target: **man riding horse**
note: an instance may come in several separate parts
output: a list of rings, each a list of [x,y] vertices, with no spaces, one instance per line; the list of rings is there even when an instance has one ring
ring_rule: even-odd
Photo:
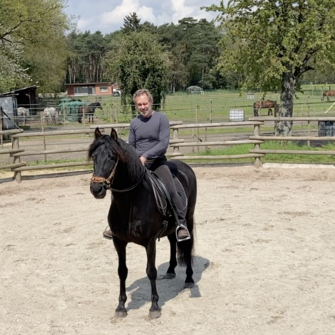
[[[147,168],[151,170],[162,180],[170,195],[172,204],[178,217],[177,228],[177,235],[179,240],[186,240],[190,238],[185,218],[185,211],[182,200],[177,192],[169,167],[166,164],[167,160],[165,156],[169,143],[170,131],[168,118],[163,114],[152,110],[153,98],[150,92],[146,89],[139,89],[133,96],[133,100],[140,114],[130,122],[130,126],[129,143],[135,148],[140,160]],[[106,230],[103,235],[107,238],[112,238],[112,231]]]

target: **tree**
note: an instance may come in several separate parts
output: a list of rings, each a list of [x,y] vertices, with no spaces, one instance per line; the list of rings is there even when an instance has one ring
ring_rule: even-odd
[[[127,16],[124,19],[124,23],[122,29],[121,27],[121,32],[127,34],[131,33],[132,32],[141,30],[141,25],[140,23],[141,19],[137,16],[136,12],[132,12],[134,13],[131,13]]]
[[[157,33],[158,39],[168,53],[170,62],[169,75],[169,79],[172,92],[176,89],[184,89],[188,86],[193,85],[199,85],[205,88],[210,88],[214,87],[215,77],[211,75],[211,71],[215,66],[216,60],[219,55],[218,43],[221,37],[219,30],[215,26],[213,22],[209,22],[205,19],[197,20],[188,16],[178,21],[178,25],[172,24],[166,24],[158,27]]]
[[[11,42],[9,36],[7,41],[0,40],[0,92],[8,91],[13,87],[15,87],[17,82],[23,81],[27,82],[31,79],[27,74],[25,69],[20,66],[22,50],[22,47]]]
[[[7,89],[25,84],[38,82],[41,88],[52,89],[57,88],[64,77],[64,70],[66,55],[65,32],[69,26],[69,21],[67,17],[63,12],[66,4],[66,0],[1,0],[0,5],[0,56],[1,60],[0,71],[0,75],[3,84],[5,77],[5,85]],[[9,73],[6,69],[10,69]]]
[[[67,82],[71,83],[78,82],[97,82],[105,80],[105,69],[103,65],[103,59],[109,49],[108,48],[108,41],[110,40],[109,36],[104,36],[99,30],[92,34],[87,30],[83,33],[77,33],[76,31],[72,31],[67,37],[68,49],[70,50],[67,61]]]
[[[136,115],[132,100],[132,96],[138,89],[143,88],[149,89],[153,96],[154,102],[154,108],[159,109],[164,99],[164,93],[166,90],[166,77],[167,73],[166,66],[167,59],[162,50],[154,35],[143,31],[135,31],[128,34],[123,34],[117,35],[115,39],[111,42],[111,50],[105,58],[105,63],[108,70],[113,81],[116,81],[120,83],[122,90],[121,100],[124,105],[130,105],[134,116]]]
[[[316,65],[334,65],[334,45],[335,31],[333,27],[333,20],[335,12],[335,0],[237,0],[229,1],[226,6],[222,0],[219,6],[215,5],[206,8],[206,10],[219,12],[218,19],[225,33],[221,41],[222,51],[220,62],[221,72],[232,71],[240,74],[240,86],[246,88],[258,86],[266,93],[274,87],[280,92],[280,116],[293,116],[293,100],[303,74],[314,69]],[[276,127],[276,134],[291,135],[292,122],[279,122]]]

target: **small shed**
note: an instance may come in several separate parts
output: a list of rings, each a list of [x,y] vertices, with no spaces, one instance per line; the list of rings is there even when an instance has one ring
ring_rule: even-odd
[[[37,90],[37,86],[28,86],[30,87],[26,87],[12,90],[8,92],[1,94],[0,96],[14,96],[16,97],[17,107],[23,107],[29,109],[30,114],[36,114],[38,101],[38,98],[36,90]]]

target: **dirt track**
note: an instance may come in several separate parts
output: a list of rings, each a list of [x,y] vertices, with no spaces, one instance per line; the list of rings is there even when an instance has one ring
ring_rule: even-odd
[[[159,280],[158,285],[162,315],[160,319],[148,320],[150,293],[149,283],[145,273],[146,262],[144,249],[135,245],[128,245],[128,261],[127,300],[128,318],[117,320],[113,317],[118,298],[117,257],[111,242],[103,239],[101,234],[106,225],[106,217],[110,199],[94,200],[88,189],[90,175],[86,174],[46,178],[24,179],[21,184],[14,182],[0,182],[1,234],[0,333],[8,335],[19,334],[133,334],[137,333],[156,334],[223,334],[254,335],[299,334],[308,335],[333,334],[335,327],[335,249],[334,208],[335,170],[331,168],[280,169],[274,168],[257,170],[252,167],[195,168],[198,179],[198,202],[196,210],[197,234],[194,266],[196,285],[192,290],[183,290],[184,268],[177,268],[177,278],[171,281]],[[160,277],[166,272],[168,257],[168,242],[164,239],[158,243],[157,266]]]

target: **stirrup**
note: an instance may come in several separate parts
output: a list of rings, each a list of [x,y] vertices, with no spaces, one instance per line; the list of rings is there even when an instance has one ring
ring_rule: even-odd
[[[176,230],[175,230],[177,242],[181,242],[183,241],[190,240],[191,238],[191,236],[188,229],[185,225],[181,224],[179,224],[176,228]],[[188,232],[188,236],[184,238],[179,238],[178,236],[178,232],[180,229],[184,229]]]

